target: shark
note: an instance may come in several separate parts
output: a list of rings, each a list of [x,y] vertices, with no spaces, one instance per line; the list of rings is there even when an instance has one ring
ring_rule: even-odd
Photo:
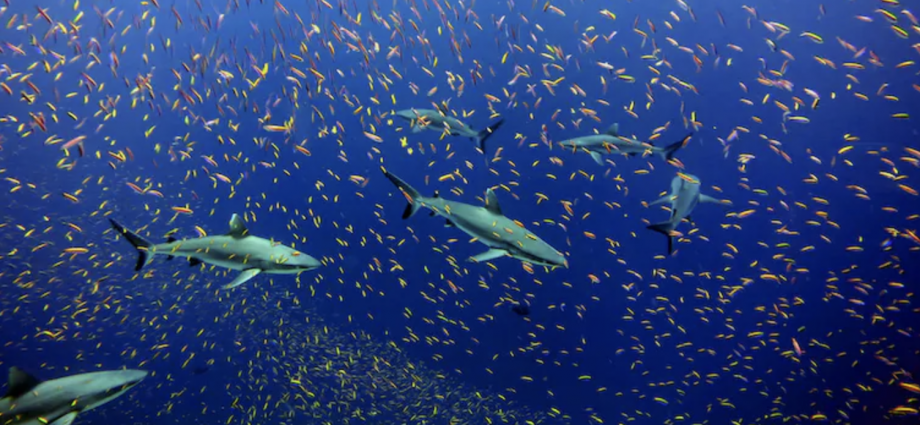
[[[665,235],[668,239],[668,254],[673,254],[673,233],[683,219],[688,219],[699,203],[717,203],[725,205],[730,204],[730,201],[720,200],[701,193],[700,188],[701,184],[699,178],[691,174],[681,173],[672,179],[669,193],[661,198],[649,204],[651,206],[668,202],[670,206],[670,218],[666,221],[647,226],[647,228]]]
[[[169,238],[166,243],[154,244],[127,229],[115,220],[110,219],[111,226],[138,250],[138,256],[135,271],[140,271],[143,267],[151,262],[154,255],[166,255],[168,260],[178,256],[188,258],[190,266],[195,266],[204,263],[242,272],[233,281],[222,288],[227,289],[234,288],[263,273],[276,274],[295,274],[316,269],[323,265],[320,261],[311,256],[277,242],[250,234],[243,221],[237,214],[233,214],[230,220],[230,228],[227,234],[180,240]]]
[[[78,414],[98,407],[122,395],[140,382],[148,375],[148,371],[127,369],[76,374],[46,381],[41,381],[17,367],[12,367],[9,372],[7,395],[0,399],[0,423],[7,425],[71,425]]]
[[[502,125],[504,120],[500,119],[483,130],[476,130],[445,112],[439,110],[427,109],[417,109],[414,108],[397,111],[395,115],[409,122],[413,133],[417,133],[427,129],[436,132],[442,133],[446,130],[451,136],[464,136],[473,139],[476,143],[477,147],[484,153],[486,152],[485,143]]]
[[[550,267],[568,267],[567,259],[563,254],[513,220],[504,215],[494,191],[490,188],[485,192],[485,206],[477,206],[442,198],[436,193],[430,197],[422,196],[417,190],[395,175],[381,168],[384,174],[407,198],[408,204],[402,215],[403,219],[408,219],[423,207],[430,209],[433,214],[446,218],[447,226],[458,228],[487,246],[489,250],[469,258],[475,262],[486,262],[506,256],[512,257],[528,263]]]
[[[642,142],[633,138],[623,136],[619,134],[619,125],[615,123],[604,133],[578,137],[560,142],[559,146],[576,151],[580,150],[588,152],[594,161],[600,165],[604,165],[603,155],[618,153],[632,156],[645,154],[647,152],[658,155],[666,161],[670,161],[678,150],[684,146],[691,137],[692,133],[688,134],[680,140],[663,147],[655,146],[649,142]]]

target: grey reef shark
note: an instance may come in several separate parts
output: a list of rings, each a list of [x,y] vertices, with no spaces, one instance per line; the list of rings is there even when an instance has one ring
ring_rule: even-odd
[[[647,226],[647,228],[662,234],[666,236],[668,241],[668,255],[672,254],[674,250],[673,244],[674,232],[680,223],[685,219],[689,220],[696,207],[701,203],[716,203],[724,205],[731,205],[730,201],[717,199],[701,193],[700,188],[701,184],[699,178],[691,174],[681,173],[672,179],[669,193],[661,198],[649,204],[649,206],[665,203],[670,203],[670,218],[666,221]]]
[[[166,255],[168,260],[177,257],[187,258],[191,267],[204,263],[242,272],[233,281],[222,288],[227,289],[239,286],[261,273],[278,274],[297,274],[321,267],[322,263],[313,257],[281,243],[250,234],[243,221],[237,214],[233,214],[230,221],[230,228],[227,234],[179,240],[170,237],[165,243],[154,244],[126,228],[114,220],[110,219],[111,226],[137,249],[138,257],[135,270],[139,271],[152,260],[153,255]]]
[[[441,133],[446,133],[452,136],[463,136],[474,140],[478,148],[484,153],[486,153],[485,143],[503,124],[504,120],[500,119],[483,130],[476,130],[451,115],[443,107],[437,110],[431,109],[420,109],[412,108],[402,110],[395,112],[395,115],[409,122],[413,133],[417,133],[425,130],[429,130]]]
[[[7,425],[71,425],[79,413],[91,410],[119,397],[139,383],[147,376],[148,372],[141,370],[114,370],[77,374],[45,381],[41,381],[23,371],[17,367],[12,367],[9,372],[7,394],[0,399],[0,424]]]
[[[395,175],[382,168],[385,176],[404,193],[409,203],[403,213],[403,218],[407,219],[415,214],[422,207],[430,209],[433,215],[444,217],[448,226],[458,228],[487,246],[488,250],[470,258],[476,262],[487,262],[501,257],[508,256],[536,265],[540,265],[553,268],[558,267],[568,267],[568,262],[564,255],[534,234],[503,214],[495,193],[490,187],[485,194],[485,206],[478,206],[450,200],[441,197],[436,193],[430,197],[421,195],[417,190]]]
[[[578,137],[560,142],[561,147],[575,151],[585,151],[600,165],[604,165],[603,155],[612,154],[643,155],[647,153],[656,154],[666,161],[670,161],[674,157],[675,153],[687,143],[693,134],[688,134],[680,140],[663,147],[656,146],[649,142],[643,142],[631,137],[626,137],[619,134],[619,124],[612,124],[605,133]]]

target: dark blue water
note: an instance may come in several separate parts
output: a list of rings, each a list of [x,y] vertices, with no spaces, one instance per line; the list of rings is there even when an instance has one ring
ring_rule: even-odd
[[[874,3],[820,4],[785,1],[753,3],[757,16],[733,2],[691,2],[692,15],[677,2],[553,2],[566,16],[527,2],[282,2],[219,2],[131,3],[82,1],[42,3],[54,21],[65,24],[83,11],[76,34],[53,32],[31,3],[11,2],[2,34],[5,84],[14,92],[0,103],[4,125],[0,168],[4,181],[1,364],[22,366],[43,379],[99,369],[142,368],[156,372],[124,398],[79,417],[79,422],[322,423],[443,423],[492,421],[566,423],[739,423],[826,420],[841,423],[911,423],[917,416],[892,416],[895,406],[917,407],[916,395],[897,385],[920,374],[914,300],[918,243],[906,233],[917,229],[916,167],[916,118],[892,118],[917,109],[915,32],[905,7]],[[184,259],[156,260],[136,276],[134,250],[108,230],[108,216],[156,241],[196,236],[195,225],[211,235],[225,233],[231,213],[246,215],[250,233],[288,244],[325,261],[325,268],[298,276],[263,275],[232,291],[220,290],[236,273],[188,267]],[[382,165],[421,191],[479,205],[486,188],[496,187],[503,212],[567,255],[569,268],[529,272],[515,259],[503,258],[486,265],[466,261],[487,248],[424,213],[403,222],[404,198],[379,171]],[[665,125],[656,146],[693,136],[677,154],[682,170],[655,157],[609,155],[603,167],[586,155],[544,145],[605,130],[615,122],[623,135],[643,140]],[[698,176],[703,192],[732,205],[702,204],[682,226],[676,255],[667,257],[665,238],[644,227],[668,219],[667,211],[642,205],[661,197],[678,171]],[[488,141],[485,155],[466,138],[416,132],[386,113],[445,102],[477,130],[502,117],[506,123]],[[85,157],[72,148],[62,167],[60,144],[84,134]],[[910,36],[900,39],[877,8],[890,10]],[[787,120],[776,101],[809,120],[808,125]],[[528,301],[532,313],[524,318],[511,311],[511,303]],[[597,64],[605,61],[636,80],[630,84]],[[290,134],[262,129],[294,118]],[[759,83],[758,78],[792,82],[792,91]],[[52,51],[68,60],[47,74],[42,61],[57,63]],[[447,84],[449,74],[464,80],[462,95]],[[47,132],[34,125],[30,113],[48,120]],[[822,36],[823,45],[799,35],[806,30]],[[87,247],[85,255],[62,253],[67,247]],[[516,65],[531,72],[513,84]],[[128,182],[163,194],[135,193]],[[817,109],[805,89],[821,94]],[[564,58],[547,59],[548,44]],[[561,79],[551,94],[543,82]],[[464,179],[438,181],[450,172]],[[769,30],[789,26],[786,36]]]

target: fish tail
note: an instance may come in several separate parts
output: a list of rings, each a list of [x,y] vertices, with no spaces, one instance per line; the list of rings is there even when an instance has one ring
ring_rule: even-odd
[[[666,236],[668,243],[668,255],[671,255],[673,252],[673,237],[671,233],[675,228],[674,223],[670,222],[662,222],[647,226],[647,229],[653,230]]]
[[[666,161],[670,161],[674,157],[675,153],[685,145],[689,140],[692,136],[692,132],[680,140],[667,146],[662,149],[660,153]]]
[[[150,242],[146,240],[142,237],[132,232],[113,219],[109,219],[112,227],[116,231],[132,244],[138,252],[138,259],[135,267],[135,271],[140,271],[144,266],[150,262],[149,248],[153,246]]]
[[[503,125],[505,119],[501,119],[489,126],[485,129],[479,132],[476,138],[477,147],[484,153],[486,153],[485,144],[486,140],[496,131]]]
[[[388,179],[403,192],[407,199],[408,203],[403,213],[402,218],[407,219],[413,216],[418,210],[420,208],[420,204],[417,200],[421,198],[420,193],[410,185],[398,177],[390,173],[381,166],[381,170]]]

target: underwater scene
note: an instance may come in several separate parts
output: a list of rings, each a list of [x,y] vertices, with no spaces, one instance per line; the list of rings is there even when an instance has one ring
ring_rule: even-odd
[[[905,0],[3,0],[0,4],[0,347],[0,425],[343,425],[920,424],[920,206],[920,6]]]

